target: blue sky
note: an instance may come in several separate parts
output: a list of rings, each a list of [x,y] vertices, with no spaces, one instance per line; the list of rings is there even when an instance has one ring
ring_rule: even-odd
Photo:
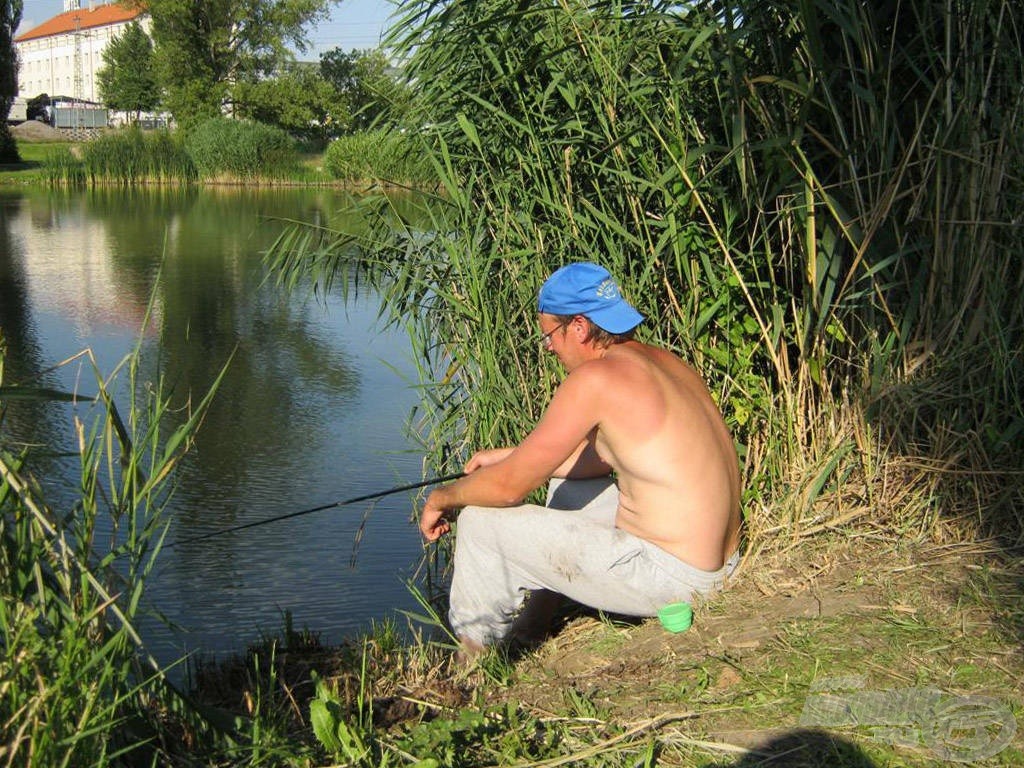
[[[344,50],[376,48],[395,7],[387,0],[337,0],[333,4],[330,19],[316,29],[307,31],[312,48],[302,58],[316,60],[321,52],[337,47]],[[63,0],[24,0],[23,19],[19,31],[23,32],[63,12],[64,6]],[[81,0],[82,6],[87,8],[89,0]],[[94,0],[99,3],[103,0]]]

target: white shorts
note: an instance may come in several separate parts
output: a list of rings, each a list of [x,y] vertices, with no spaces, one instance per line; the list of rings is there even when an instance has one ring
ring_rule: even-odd
[[[507,508],[465,507],[456,522],[456,543],[448,620],[457,636],[486,646],[504,638],[528,591],[540,589],[553,591],[592,608],[629,616],[654,616],[663,605],[719,591],[740,560],[737,551],[721,569],[710,573],[689,565],[651,543],[614,527],[619,491],[610,479],[551,481],[547,506],[529,505]]]

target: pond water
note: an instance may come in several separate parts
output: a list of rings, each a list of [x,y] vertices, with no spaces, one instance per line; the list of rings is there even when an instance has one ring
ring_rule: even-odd
[[[168,509],[171,523],[167,541],[176,541],[421,480],[422,458],[405,427],[417,400],[414,365],[407,336],[378,322],[379,300],[373,293],[314,298],[305,291],[289,294],[266,282],[262,254],[288,220],[334,222],[343,201],[337,193],[321,191],[178,191],[18,192],[0,189],[0,328],[8,346],[5,384],[32,382],[93,394],[96,381],[84,357],[55,369],[56,364],[88,348],[106,376],[135,345],[140,345],[143,377],[155,381],[160,374],[179,402],[204,393],[231,357],[226,376],[185,463]],[[295,627],[316,630],[327,643],[369,629],[371,621],[392,617],[404,627],[401,611],[417,607],[406,585],[424,554],[415,523],[415,492],[404,492],[372,502],[339,508],[177,546],[162,553],[147,588],[147,602],[178,629],[152,617],[141,622],[149,650],[164,664],[189,651],[208,657],[241,650],[264,634],[278,634],[289,611]],[[50,408],[8,413],[4,431],[23,440],[73,448],[70,411]],[[54,460],[46,468],[52,506],[70,502],[78,474],[73,462]]]

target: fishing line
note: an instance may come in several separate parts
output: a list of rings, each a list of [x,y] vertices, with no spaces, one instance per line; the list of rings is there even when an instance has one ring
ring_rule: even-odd
[[[165,545],[164,549],[195,542],[246,529],[252,528],[317,512],[378,498],[397,493],[455,480],[465,476],[465,472],[432,478],[415,483],[400,486],[386,490],[362,495],[355,497],[258,521],[248,523],[223,529],[177,541]]]

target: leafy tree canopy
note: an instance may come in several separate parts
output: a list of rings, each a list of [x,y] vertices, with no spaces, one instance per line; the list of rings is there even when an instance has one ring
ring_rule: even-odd
[[[320,72],[345,98],[352,116],[352,129],[364,130],[374,124],[401,122],[408,109],[413,94],[405,84],[381,50],[352,51],[347,53],[336,47],[320,56]]]
[[[111,109],[135,113],[136,120],[140,112],[154,109],[159,104],[159,91],[153,71],[153,48],[151,40],[138,22],[132,22],[122,34],[112,39],[102,55],[104,66],[97,73],[98,88],[102,100]]]
[[[272,78],[253,83],[239,83],[236,87],[234,97],[237,115],[280,127],[295,136],[322,141],[347,128],[349,123],[349,112],[344,100],[330,83],[325,80],[315,69],[308,66],[295,66]]]
[[[133,0],[151,14],[154,56],[158,80],[165,90],[165,103],[180,124],[190,125],[203,118],[233,111],[234,89],[238,83],[255,82],[278,69],[293,58],[289,46],[303,51],[307,43],[304,30],[308,25],[326,17],[331,0],[144,0]]]

